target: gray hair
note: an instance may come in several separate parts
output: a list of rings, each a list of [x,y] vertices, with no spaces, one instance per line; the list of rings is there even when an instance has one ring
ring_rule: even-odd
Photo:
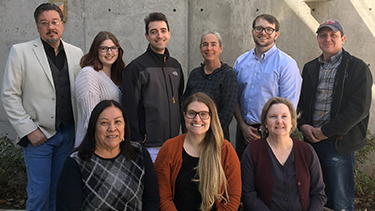
[[[222,38],[220,34],[221,33],[219,33],[215,31],[212,31],[204,33],[201,37],[200,46],[201,47],[202,45],[203,37],[208,34],[212,34],[216,36],[218,40],[219,44],[219,48],[220,47],[223,45]]]

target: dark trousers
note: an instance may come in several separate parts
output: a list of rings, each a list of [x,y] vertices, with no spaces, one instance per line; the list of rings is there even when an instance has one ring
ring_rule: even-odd
[[[245,140],[240,127],[238,123],[237,125],[236,136],[236,151],[238,156],[240,160],[240,162],[244,151],[247,146],[247,143],[246,145]],[[249,125],[258,129],[259,129],[260,125],[261,124],[256,124],[252,125]]]

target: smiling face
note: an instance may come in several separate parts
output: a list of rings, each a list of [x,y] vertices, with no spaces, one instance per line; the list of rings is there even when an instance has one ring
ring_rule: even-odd
[[[339,31],[336,32],[332,30],[332,29],[328,27],[323,27],[325,28],[320,29],[318,34],[317,36],[317,40],[319,47],[323,52],[324,60],[328,59],[337,53],[342,49],[342,45],[347,37],[343,36],[341,38],[341,32]]]
[[[257,34],[253,28],[252,31],[252,35],[256,46],[260,47],[271,48],[275,42],[279,34],[279,32],[278,31],[274,31],[273,33],[269,35],[263,30],[262,32],[258,33]],[[264,28],[270,27],[274,29],[275,29],[275,24],[272,24],[270,23],[266,20],[262,18],[259,18],[256,22],[255,27],[256,27],[260,26]]]
[[[100,51],[100,47],[117,47],[111,39],[106,39],[108,40],[104,40],[100,45],[98,55],[99,61],[102,63],[103,67],[108,67],[110,68],[113,63],[117,60],[118,56],[118,51],[114,52],[110,49],[106,51],[108,52],[102,52]]]
[[[148,28],[148,33],[145,34],[146,38],[149,42],[152,50],[157,53],[159,54],[163,54],[169,42],[170,36],[170,32],[165,21],[154,21],[149,23]]]
[[[43,40],[49,44],[54,47],[54,45],[59,45],[60,39],[63,33],[64,28],[63,23],[61,20],[58,12],[54,10],[48,10],[41,13],[40,14],[38,18],[37,29],[38,32],[42,40]],[[46,25],[42,25],[43,22],[47,22],[50,24]],[[51,24],[55,21],[55,22],[59,24]]]
[[[292,127],[293,127],[292,123],[292,119],[289,108],[285,104],[279,103],[280,104],[275,104],[271,105],[266,116],[266,120],[265,125],[269,133],[269,136],[273,137],[272,136],[276,137],[281,136],[289,136],[291,132]]]
[[[207,34],[203,36],[201,45],[200,46],[200,51],[205,61],[219,61],[219,57],[223,49],[223,46],[220,46],[218,39],[214,34]]]
[[[188,112],[210,112],[209,109],[204,103],[196,101],[193,101],[193,102],[189,104],[187,108],[186,113],[184,111],[184,115],[185,123],[188,133],[191,133],[195,135],[202,135],[206,133],[209,130],[210,126],[211,118],[209,117],[208,119],[202,120],[200,116],[200,115],[197,114],[193,119],[189,119],[186,114]]]
[[[124,133],[125,123],[122,113],[120,109],[114,106],[106,107],[99,116],[95,128],[95,144],[96,150],[100,151],[102,150],[111,151],[115,149],[120,149],[120,144],[124,137]]]

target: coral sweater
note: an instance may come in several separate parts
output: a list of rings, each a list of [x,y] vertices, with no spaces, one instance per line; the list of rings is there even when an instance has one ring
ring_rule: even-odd
[[[169,211],[176,210],[176,208],[173,201],[175,193],[175,181],[182,165],[182,159],[183,145],[186,134],[183,134],[166,141],[162,146],[154,165],[158,179],[160,198],[160,210],[164,211]],[[224,140],[222,148],[222,164],[228,183],[228,190],[229,200],[227,204],[225,201],[216,201],[216,208],[218,211],[229,210],[237,210],[239,206],[241,197],[241,173],[239,160],[231,144],[226,140]]]

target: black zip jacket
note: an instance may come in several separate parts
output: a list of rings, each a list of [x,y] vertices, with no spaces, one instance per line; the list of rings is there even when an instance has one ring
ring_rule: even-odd
[[[180,105],[179,100],[184,88],[184,78],[180,63],[175,59],[169,56],[169,52],[166,48],[164,54],[157,54],[148,46],[146,52],[131,62],[125,69],[123,73],[123,84],[122,82],[123,95],[122,104],[125,109],[130,124],[131,132],[131,140],[143,143],[147,147],[159,147],[168,139],[178,135],[180,126]]]
[[[332,119],[323,125],[321,129],[324,135],[328,137],[332,137],[336,139],[336,148],[339,153],[346,153],[355,151],[362,148],[365,144],[365,140],[367,132],[367,128],[369,119],[369,111],[371,104],[371,90],[373,79],[370,71],[367,65],[361,60],[351,55],[343,49],[343,56],[342,61],[338,68],[335,78],[333,96],[330,115]],[[302,114],[298,122],[298,127],[307,124],[312,125],[313,114],[318,83],[320,65],[317,58],[305,64],[302,75],[303,81],[300,98],[298,106],[298,112]]]

